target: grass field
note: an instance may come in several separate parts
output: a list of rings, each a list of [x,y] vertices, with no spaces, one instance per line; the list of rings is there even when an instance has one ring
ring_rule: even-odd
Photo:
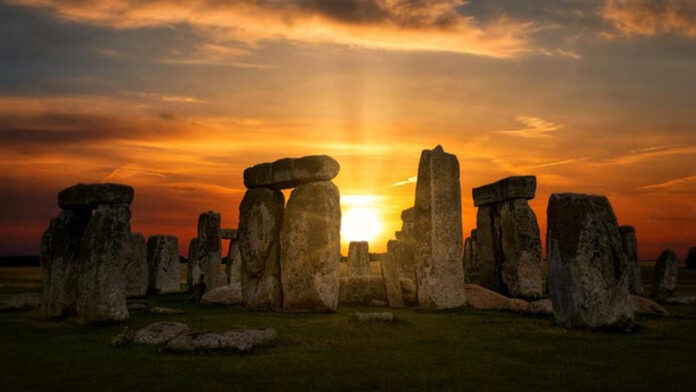
[[[335,315],[301,315],[252,312],[239,307],[204,306],[195,302],[184,293],[142,299],[146,304],[174,307],[186,311],[181,315],[155,315],[143,310],[132,311],[130,320],[122,325],[88,326],[42,321],[37,311],[0,313],[0,391],[67,390],[73,391],[248,390],[444,390],[489,391],[544,390],[591,391],[696,390],[696,306],[668,306],[671,317],[638,317],[640,331],[632,334],[591,333],[564,330],[554,326],[550,317],[536,317],[505,313],[467,310],[458,312],[424,313],[409,309],[394,311],[400,321],[394,324],[357,324],[348,316],[355,311],[384,310],[375,308],[342,307]],[[161,320],[181,321],[196,329],[215,331],[245,327],[272,327],[277,329],[280,338],[276,345],[250,354],[174,354],[139,345],[113,347],[109,341],[125,327],[136,329]],[[39,268],[0,268],[0,295],[40,288]],[[681,295],[696,294],[696,273],[681,270]]]

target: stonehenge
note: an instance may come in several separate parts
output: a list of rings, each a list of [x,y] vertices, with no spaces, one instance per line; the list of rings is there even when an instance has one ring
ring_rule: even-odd
[[[642,295],[643,291],[637,247],[637,240],[635,228],[631,226],[620,226],[619,228],[621,235],[624,249],[629,261],[628,275],[629,293],[637,295]]]
[[[418,300],[420,308],[435,310],[458,308],[465,305],[464,274],[462,264],[462,231],[461,194],[459,177],[460,173],[458,160],[455,155],[446,153],[440,145],[434,149],[422,151],[419,165],[415,199],[413,232]]]
[[[587,329],[610,328],[629,330],[633,324],[633,305],[628,286],[629,261],[624,249],[622,238],[613,210],[607,198],[603,196],[565,193],[551,195],[548,206],[547,253],[549,289],[553,305],[553,313],[556,323],[567,328]]]
[[[466,283],[477,284],[480,282],[479,275],[480,268],[478,263],[477,250],[477,229],[472,229],[469,237],[466,238],[464,245],[463,265]]]
[[[349,245],[347,264],[348,275],[370,275],[370,259],[368,242],[364,241],[351,241]]]
[[[401,230],[395,233],[396,239],[388,241],[387,246],[387,252],[392,256],[396,263],[399,276],[415,280],[416,276],[414,253],[414,245],[412,237],[414,218],[414,209],[412,207],[401,212],[402,225]]]
[[[655,262],[652,289],[652,295],[656,300],[661,301],[674,296],[674,291],[676,287],[679,268],[679,260],[676,254],[670,250],[663,251]]]
[[[331,157],[324,155],[317,155],[298,158],[284,158],[271,163],[264,163],[248,168],[244,172],[244,184],[248,189],[257,188],[266,188],[278,190],[283,189],[295,188],[301,185],[313,182],[329,181],[336,177],[340,169],[340,165]]]
[[[543,288],[540,232],[535,214],[528,203],[528,199],[534,198],[536,189],[536,176],[518,176],[503,179],[497,182],[472,189],[474,204],[478,208],[475,238],[469,241],[476,244],[476,250],[470,250],[469,261],[472,276],[477,277],[482,286],[509,296],[525,298],[537,298],[541,296]]]
[[[126,280],[126,294],[130,297],[138,297],[146,295],[148,287],[149,281],[148,277],[149,273],[149,269],[147,261],[147,246],[145,238],[141,233],[133,233],[131,236],[132,243],[131,248],[132,252],[131,256],[128,260],[125,268]]]
[[[178,248],[178,242],[176,237],[169,235],[153,235],[148,238],[147,245],[147,258],[149,269],[149,292],[162,294],[167,293],[178,292],[180,288],[180,272]]]
[[[58,317],[75,316],[86,322],[120,321],[129,317],[126,305],[126,267],[133,255],[133,240],[130,228],[130,205],[134,196],[133,188],[126,185],[106,183],[102,184],[78,184],[62,190],[58,195],[58,202],[61,212],[50,223],[41,240],[41,260],[43,280],[43,314],[47,317]]]

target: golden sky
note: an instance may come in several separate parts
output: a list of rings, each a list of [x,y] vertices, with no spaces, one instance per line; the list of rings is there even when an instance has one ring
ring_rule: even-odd
[[[540,0],[535,2],[435,0],[355,0],[161,1],[0,0],[0,254],[37,254],[40,234],[57,211],[56,192],[77,182],[119,182],[135,186],[132,228],[145,234],[170,233],[177,235],[184,255],[200,211],[220,210],[224,227],[235,227],[243,191],[242,172],[248,166],[289,156],[329,154],[339,161],[342,170],[335,181],[344,197],[344,212],[356,199],[376,209],[384,228],[370,250],[381,251],[400,225],[399,211],[412,205],[420,150],[440,145],[460,158],[464,232],[475,227],[475,213],[469,189],[512,175],[538,175],[538,194],[532,202],[544,236],[548,196],[555,192],[599,193],[609,196],[620,223],[636,226],[641,257],[651,258],[666,247],[682,255],[696,240],[696,5],[690,0]]]

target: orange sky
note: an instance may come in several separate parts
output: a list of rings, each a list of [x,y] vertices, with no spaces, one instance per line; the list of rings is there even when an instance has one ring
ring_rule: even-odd
[[[412,205],[415,185],[407,180],[416,174],[420,150],[440,144],[460,159],[464,232],[473,229],[476,217],[469,189],[507,176],[533,174],[539,176],[537,198],[531,202],[545,236],[547,199],[552,192],[600,193],[609,196],[620,223],[636,225],[641,257],[650,259],[666,247],[684,255],[688,246],[696,246],[696,92],[696,7],[689,1],[665,0],[646,8],[641,1],[540,1],[536,7],[512,1],[422,1],[372,0],[329,2],[281,0],[224,2],[204,1],[104,1],[14,0],[0,3],[0,172],[0,254],[37,254],[40,234],[57,211],[55,196],[60,189],[78,182],[122,182],[136,187],[132,224],[134,232],[177,234],[184,255],[200,212],[212,209],[222,213],[223,226],[236,227],[243,192],[242,173],[247,166],[288,156],[329,153],[343,167],[335,181],[343,195],[372,195],[385,228],[370,250],[381,251],[400,225],[399,211]]]

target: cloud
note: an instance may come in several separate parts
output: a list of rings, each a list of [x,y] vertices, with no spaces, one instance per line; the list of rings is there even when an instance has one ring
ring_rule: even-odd
[[[412,176],[405,180],[397,182],[393,184],[392,183],[392,187],[397,187],[417,182],[417,176]]]
[[[611,23],[616,30],[625,35],[632,36],[638,35],[653,36],[663,34],[672,34],[685,36],[691,38],[696,38],[696,3],[692,0],[606,0],[604,6],[602,14],[605,20]]]
[[[531,138],[550,137],[549,133],[554,132],[564,127],[564,125],[551,122],[538,117],[526,116],[518,116],[515,120],[525,125],[525,128],[514,130],[508,130],[498,131],[498,133],[522,137]]]
[[[553,162],[541,164],[535,166],[532,168],[539,168],[552,167],[564,165],[579,162],[586,161],[590,158],[588,157],[585,157],[581,158],[576,158],[564,160]]]
[[[638,163],[647,160],[665,157],[696,154],[696,145],[682,146],[684,147],[672,146],[664,146],[650,147],[637,150],[633,150],[628,153],[608,160],[607,163],[614,164],[620,164],[624,165]]]
[[[656,191],[671,191],[679,189],[687,186],[696,184],[696,175],[692,175],[660,183],[642,186],[638,188],[639,190]]]
[[[511,20],[503,15],[481,22],[468,15],[462,14],[467,2],[460,0],[355,0],[333,1],[305,0],[279,0],[222,2],[210,0],[175,1],[169,0],[150,2],[131,0],[107,0],[98,2],[66,0],[10,0],[10,4],[38,7],[50,10],[64,19],[120,29],[130,29],[157,26],[192,25],[219,42],[208,48],[213,53],[219,53],[226,42],[235,41],[253,45],[264,40],[286,40],[314,44],[341,44],[361,47],[397,50],[444,51],[498,57],[510,57],[529,51],[528,36],[535,28],[532,22]]]

